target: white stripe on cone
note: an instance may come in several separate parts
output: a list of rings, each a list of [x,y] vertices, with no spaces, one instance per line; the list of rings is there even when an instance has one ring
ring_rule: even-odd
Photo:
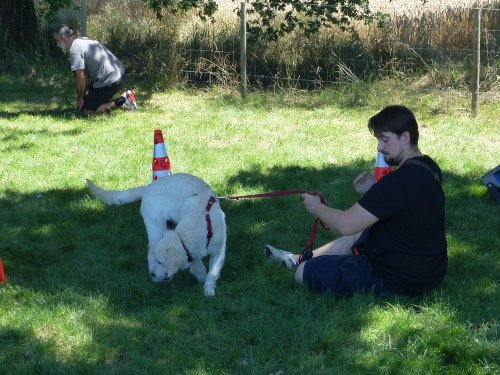
[[[154,132],[154,143],[153,154],[152,171],[153,169],[152,178],[153,181],[157,180],[162,177],[172,174],[171,169],[170,161],[168,155],[161,130],[157,129]]]

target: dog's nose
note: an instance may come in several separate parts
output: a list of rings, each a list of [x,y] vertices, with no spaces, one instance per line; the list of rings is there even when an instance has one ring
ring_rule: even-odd
[[[157,275],[153,272],[150,273],[150,274],[152,278],[155,278],[156,276]]]

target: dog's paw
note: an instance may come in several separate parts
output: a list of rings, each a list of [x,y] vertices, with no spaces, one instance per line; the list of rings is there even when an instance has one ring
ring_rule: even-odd
[[[215,295],[215,285],[204,285],[204,295],[210,297],[216,296]]]

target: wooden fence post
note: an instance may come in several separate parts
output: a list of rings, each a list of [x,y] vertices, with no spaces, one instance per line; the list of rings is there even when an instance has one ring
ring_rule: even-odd
[[[241,78],[240,85],[240,92],[242,97],[245,98],[247,93],[247,62],[246,39],[246,3],[242,0],[240,11],[240,74]]]
[[[476,115],[478,111],[479,90],[480,76],[480,48],[481,26],[481,8],[476,8],[478,9],[473,9],[473,60],[472,83],[472,109],[473,115]]]

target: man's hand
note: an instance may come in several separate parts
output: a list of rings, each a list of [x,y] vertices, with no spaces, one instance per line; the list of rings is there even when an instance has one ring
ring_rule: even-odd
[[[353,183],[355,191],[361,195],[364,195],[374,184],[376,182],[374,176],[373,171],[366,171],[362,173],[353,181]]]
[[[315,215],[315,210],[321,202],[321,200],[319,196],[305,193],[300,195],[304,198],[304,205],[307,211],[312,214]]]

